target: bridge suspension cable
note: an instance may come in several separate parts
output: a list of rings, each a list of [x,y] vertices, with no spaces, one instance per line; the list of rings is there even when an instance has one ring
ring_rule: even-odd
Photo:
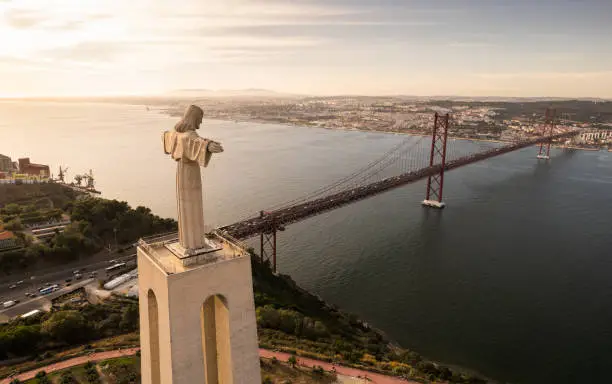
[[[348,185],[354,185],[358,186],[363,184],[371,177],[378,174],[391,165],[397,162],[398,157],[392,157],[399,154],[406,154],[411,149],[420,143],[425,137],[419,137],[416,141],[412,140],[413,136],[410,136],[392,148],[381,157],[349,175],[340,179],[335,182],[302,196],[271,207],[269,210],[276,210],[285,208],[324,196],[325,194],[333,191],[337,191],[340,187],[344,187]],[[358,183],[350,183],[356,181]]]

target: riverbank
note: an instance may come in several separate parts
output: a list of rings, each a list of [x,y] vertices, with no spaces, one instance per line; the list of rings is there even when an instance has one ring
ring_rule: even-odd
[[[332,127],[299,123],[269,121],[269,120],[253,118],[251,119],[239,119],[227,117],[215,117],[205,116],[205,120],[228,121],[238,123],[272,124],[293,127],[302,127],[323,129],[327,130],[346,131],[393,134],[396,135],[405,135],[419,137],[431,137],[431,135],[426,133],[403,131],[402,132],[382,129],[367,129],[351,127]],[[496,139],[475,138],[449,135],[448,139],[471,142],[485,142],[499,144],[508,144],[513,142]],[[557,145],[552,144],[552,147],[564,149],[569,149],[589,151],[598,151],[603,149],[573,146]],[[176,112],[166,109],[160,109],[159,112],[174,117],[182,117],[181,113]]]

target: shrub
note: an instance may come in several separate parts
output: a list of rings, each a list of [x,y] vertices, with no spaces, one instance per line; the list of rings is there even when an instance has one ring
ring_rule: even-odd
[[[323,376],[325,371],[324,370],[321,366],[314,366],[312,369],[313,374],[317,375],[318,376]]]
[[[42,328],[43,332],[47,334],[52,338],[58,341],[70,344],[85,340],[89,334],[89,328],[82,314],[76,311],[60,311],[51,315],[51,317],[43,323]]]
[[[63,372],[60,377],[60,384],[79,384],[70,372]]]
[[[36,374],[35,379],[35,383],[38,384],[51,384],[51,382],[46,374],[46,372],[44,371],[40,371]]]

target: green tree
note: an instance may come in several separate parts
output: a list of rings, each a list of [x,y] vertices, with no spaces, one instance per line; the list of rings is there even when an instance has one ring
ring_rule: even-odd
[[[265,376],[262,381],[262,384],[273,384],[273,383],[272,379],[268,376]]]
[[[18,231],[23,230],[23,226],[20,218],[16,218],[9,221],[3,225],[5,229],[12,231]]]
[[[60,377],[60,381],[59,384],[79,384],[77,380],[73,377],[72,373],[68,372],[63,372]]]
[[[67,311],[60,311],[52,314],[50,318],[43,323],[41,330],[55,340],[71,344],[86,340],[88,336],[89,327],[83,315],[76,311],[71,310]]]
[[[137,329],[139,324],[139,312],[137,304],[131,304],[124,308],[121,317],[120,327],[122,330],[129,331]]]
[[[35,377],[35,383],[38,384],[51,384],[51,382],[48,377],[45,371],[44,370],[38,372]]]
[[[280,315],[278,311],[271,306],[267,305],[259,308],[256,311],[257,318],[257,322],[261,327],[266,328],[279,329],[280,323]]]
[[[0,340],[2,340],[2,344],[6,345],[8,351],[19,356],[23,356],[35,351],[38,344],[41,341],[40,326],[36,325],[28,326],[20,325],[8,329],[0,334]]]
[[[291,365],[291,367],[295,368],[296,364],[297,364],[297,360],[295,356],[293,355],[292,355],[288,358],[287,362]]]
[[[22,207],[19,205],[14,203],[9,203],[11,204],[7,204],[2,210],[2,213],[9,215],[16,215],[22,212]]]
[[[108,317],[95,325],[100,335],[106,336],[110,336],[118,333],[117,331],[119,330],[121,319],[121,315],[116,313],[112,313]]]
[[[22,383],[19,379],[15,378],[17,379],[13,379],[10,383],[11,384],[22,384]]]

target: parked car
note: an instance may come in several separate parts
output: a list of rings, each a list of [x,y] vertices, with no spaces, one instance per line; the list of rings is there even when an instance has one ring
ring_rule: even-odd
[[[66,281],[64,282],[68,283],[72,281],[72,279],[70,278],[68,278],[64,280]]]
[[[78,273],[76,274],[75,275],[75,279],[78,280],[82,279],[82,275]]]
[[[13,284],[9,286],[9,289],[13,289],[17,288],[17,285],[15,284]]]

